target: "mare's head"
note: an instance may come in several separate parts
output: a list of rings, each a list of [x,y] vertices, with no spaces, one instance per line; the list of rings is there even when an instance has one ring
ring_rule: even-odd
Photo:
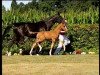
[[[63,19],[63,17],[59,14],[61,13],[58,13],[53,16],[45,20],[47,26],[47,30],[51,29],[52,26],[56,23],[61,23]]]
[[[63,19],[63,17],[59,14],[61,13],[58,13],[56,14],[49,19],[49,22],[56,23],[61,23]]]

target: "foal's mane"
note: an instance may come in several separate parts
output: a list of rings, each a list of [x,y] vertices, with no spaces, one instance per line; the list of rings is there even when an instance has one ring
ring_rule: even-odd
[[[63,24],[65,23],[61,23],[53,30],[55,31],[60,30],[61,26],[65,25]]]

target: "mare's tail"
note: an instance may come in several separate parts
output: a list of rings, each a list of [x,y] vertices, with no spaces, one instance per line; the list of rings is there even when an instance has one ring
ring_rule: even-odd
[[[2,39],[4,39],[6,35],[10,30],[12,27],[12,25],[8,25],[5,29],[2,35]]]

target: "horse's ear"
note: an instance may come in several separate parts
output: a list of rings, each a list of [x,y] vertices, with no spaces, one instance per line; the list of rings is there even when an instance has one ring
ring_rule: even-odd
[[[63,19],[62,22],[62,24],[65,24],[65,19]]]

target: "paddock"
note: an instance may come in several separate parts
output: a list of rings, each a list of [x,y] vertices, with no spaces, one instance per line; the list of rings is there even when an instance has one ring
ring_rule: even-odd
[[[51,55],[53,56],[46,55],[35,56],[37,55],[30,56],[28,55],[21,56],[23,55],[9,56],[10,57],[3,55],[2,58],[2,74],[5,75],[99,75],[99,55],[96,54],[92,55],[87,54],[85,55],[81,55],[77,54],[79,55]]]

